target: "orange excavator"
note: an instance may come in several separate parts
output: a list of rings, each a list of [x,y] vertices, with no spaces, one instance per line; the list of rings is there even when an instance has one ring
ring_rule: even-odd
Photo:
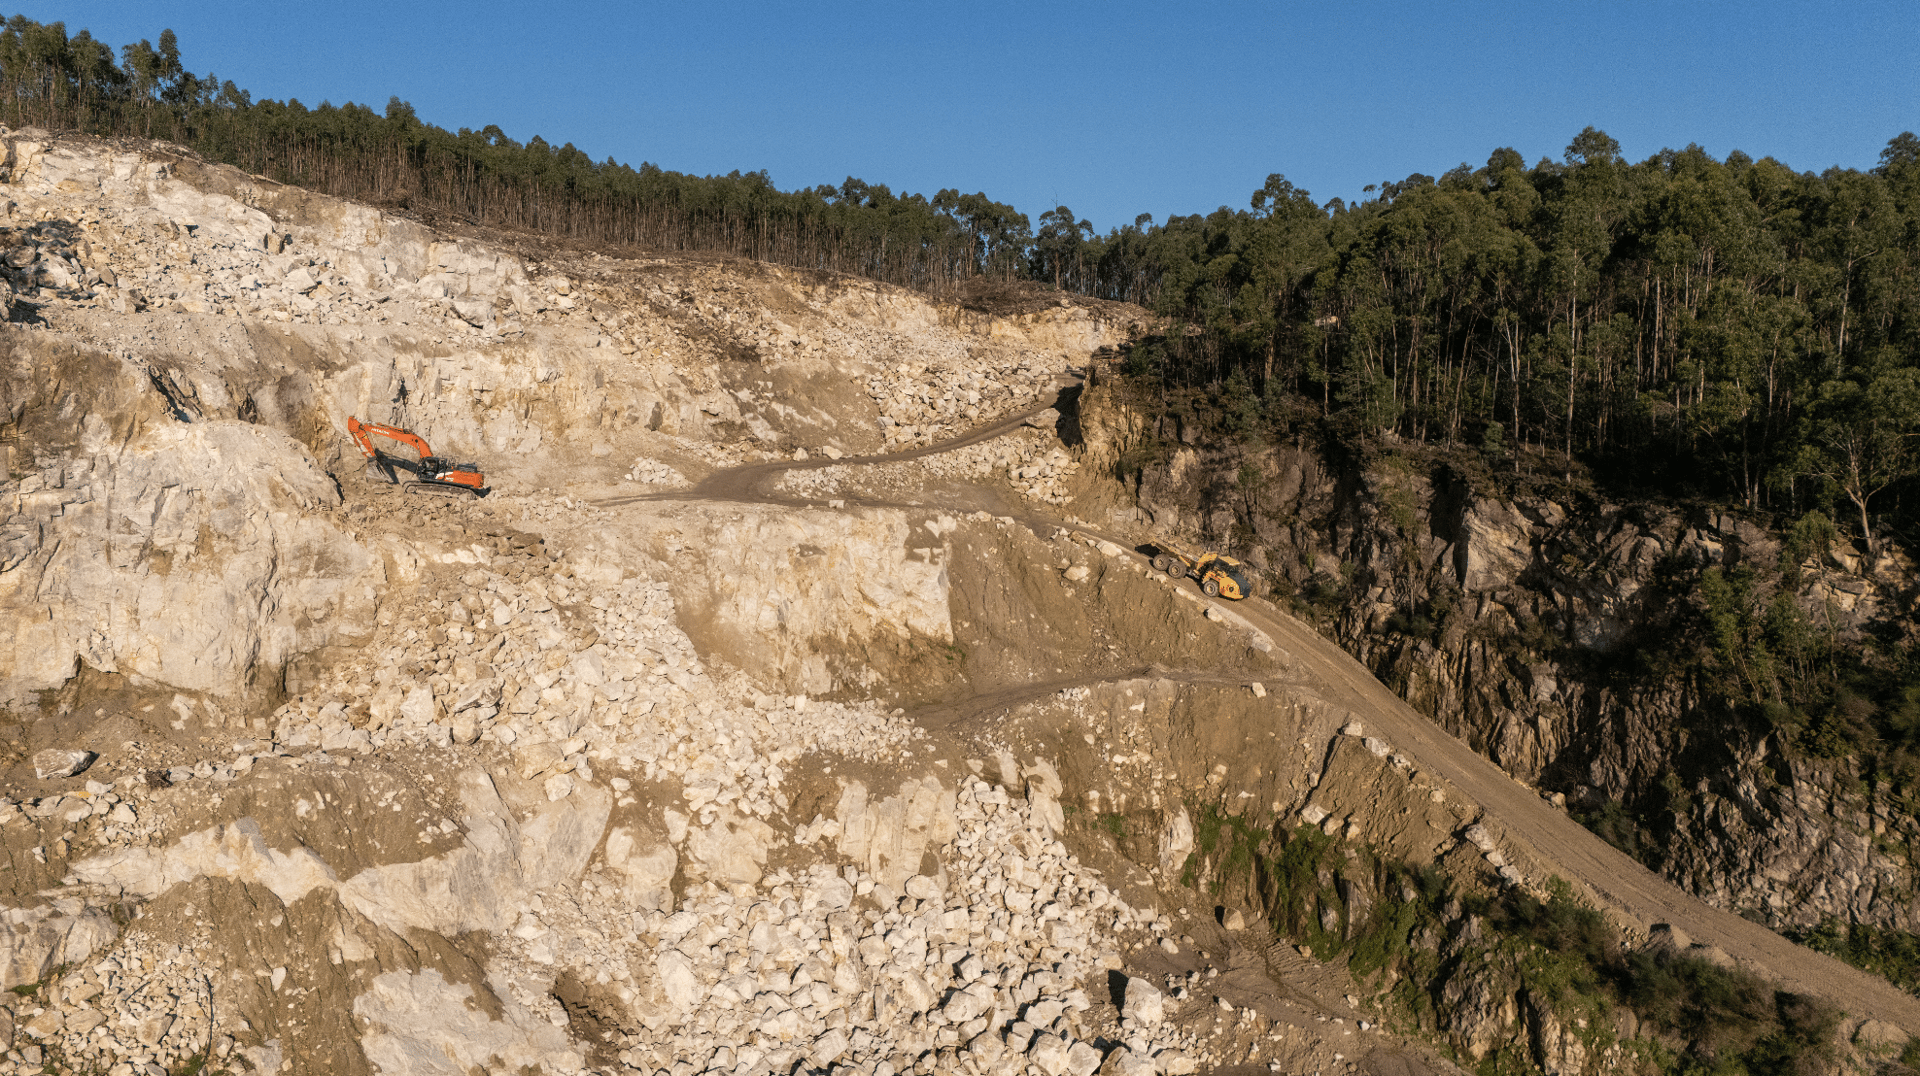
[[[406,491],[454,497],[483,497],[490,491],[485,485],[484,476],[473,463],[453,463],[434,455],[428,443],[412,432],[390,425],[362,423],[355,417],[349,417],[347,429],[370,462],[367,467],[368,474],[390,484],[403,483],[398,473],[403,471],[414,477],[404,483]],[[403,444],[418,453],[417,461],[387,454],[374,446],[371,435],[379,435]]]

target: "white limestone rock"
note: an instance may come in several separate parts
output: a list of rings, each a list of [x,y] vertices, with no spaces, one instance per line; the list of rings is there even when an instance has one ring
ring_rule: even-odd
[[[1138,978],[1128,978],[1124,992],[1123,1017],[1143,1026],[1151,1026],[1159,1023],[1163,1017],[1165,998],[1161,991],[1145,980]]]
[[[917,874],[925,849],[943,845],[956,835],[955,794],[942,786],[935,777],[904,781],[897,794],[873,803],[863,782],[848,781],[835,812],[842,831],[837,843],[841,854],[863,867],[877,884],[888,886],[897,896],[909,879]]]
[[[501,1019],[491,1018],[468,984],[447,982],[436,969],[428,968],[415,973],[394,970],[375,977],[367,991],[354,999],[353,1012],[365,1028],[360,1043],[375,1072],[420,1074],[424,1076],[462,1076],[479,1069],[502,1065],[512,1070],[540,1071],[542,1060],[566,1048],[568,1039],[560,1029],[529,1011],[510,994],[489,1000],[501,1013]]]
[[[34,753],[32,761],[36,777],[41,780],[62,779],[78,775],[86,769],[96,757],[91,751],[73,749],[47,749]]]
[[[0,910],[0,990],[40,980],[56,966],[78,964],[114,941],[118,934],[118,927],[106,911],[81,907],[69,913],[62,913],[51,907],[42,906],[37,908]]]
[[[1158,842],[1158,849],[1160,869],[1165,874],[1171,875],[1180,870],[1195,847],[1195,833],[1191,818],[1184,806],[1178,806],[1170,815]]]
[[[710,880],[719,884],[755,884],[760,881],[774,835],[771,827],[757,819],[740,815],[730,809],[723,809],[710,825],[689,827],[685,850],[687,855],[685,868],[689,877],[695,880]]]

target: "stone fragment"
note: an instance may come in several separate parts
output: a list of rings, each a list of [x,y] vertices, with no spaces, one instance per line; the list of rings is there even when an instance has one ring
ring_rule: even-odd
[[[989,1029],[974,1037],[968,1045],[966,1053],[974,1062],[977,1067],[985,1071],[993,1071],[995,1064],[1007,1053],[1007,1045]]]
[[[455,716],[450,726],[450,735],[453,742],[462,745],[470,745],[477,741],[480,731],[478,722],[472,712],[461,712]]]
[[[1034,1041],[1028,1052],[1029,1060],[1050,1076],[1060,1076],[1066,1069],[1070,1048],[1067,1042],[1050,1033],[1041,1033],[1035,1037]]]
[[[981,993],[966,990],[954,993],[948,1000],[942,1011],[947,1020],[954,1024],[964,1024],[981,1016],[992,1007],[994,1000],[991,990]]]
[[[487,678],[469,683],[454,695],[452,703],[448,707],[449,712],[457,713],[473,708],[485,706],[497,706],[502,696],[502,685],[497,679]]]
[[[699,1001],[702,994],[690,960],[683,954],[671,950],[662,954],[657,961],[656,969],[662,989],[669,1003],[682,1013],[691,1010]]]
[[[1158,850],[1160,867],[1163,873],[1171,874],[1181,869],[1195,846],[1195,833],[1191,819],[1185,808],[1181,806],[1175,809],[1160,837]]]
[[[391,725],[400,715],[400,707],[405,698],[403,686],[396,682],[388,682],[378,685],[369,701],[369,712],[374,722],[381,727]]]
[[[1187,1076],[1198,1070],[1198,1064],[1193,1058],[1181,1051],[1169,1048],[1154,1055],[1155,1068],[1169,1076]]]
[[[1164,1014],[1164,994],[1145,979],[1129,978],[1126,984],[1123,1003],[1123,1017],[1146,1027],[1160,1022]]]
[[[34,753],[32,760],[37,778],[43,780],[67,778],[85,771],[97,756],[90,751],[74,749],[47,749]]]
[[[430,687],[420,684],[408,692],[399,708],[400,715],[408,722],[418,727],[424,727],[434,723],[438,720],[440,709]]]
[[[1071,1076],[1092,1076],[1100,1067],[1103,1059],[1100,1051],[1087,1042],[1074,1042],[1068,1051],[1064,1063],[1064,1070]]]
[[[85,1035],[106,1022],[107,1016],[94,1008],[82,1008],[66,1016],[64,1030],[69,1034]]]
[[[902,999],[912,1011],[923,1012],[932,1009],[937,996],[922,975],[915,973],[909,973],[901,977],[900,992]]]
[[[824,1068],[840,1057],[847,1051],[851,1044],[848,1034],[843,1029],[835,1028],[817,1038],[813,1042],[808,1055],[814,1064]]]

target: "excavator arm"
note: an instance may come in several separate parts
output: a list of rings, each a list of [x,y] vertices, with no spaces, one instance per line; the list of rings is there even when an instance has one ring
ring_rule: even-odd
[[[377,434],[391,439],[414,449],[422,459],[434,457],[431,448],[422,438],[406,430],[386,425],[361,423],[356,417],[349,417],[348,430],[368,459],[379,459],[383,455],[372,442],[371,435]]]

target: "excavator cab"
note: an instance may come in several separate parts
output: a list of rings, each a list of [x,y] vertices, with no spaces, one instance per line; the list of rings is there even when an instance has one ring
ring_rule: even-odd
[[[474,464],[456,463],[435,455],[425,440],[407,430],[387,425],[362,423],[355,417],[349,417],[348,430],[368,460],[367,469],[370,476],[390,484],[401,484],[408,492],[459,497],[480,497],[489,493],[484,476]],[[408,447],[419,455],[414,461],[375,448],[373,435],[385,437]],[[412,476],[403,481],[402,473]]]

